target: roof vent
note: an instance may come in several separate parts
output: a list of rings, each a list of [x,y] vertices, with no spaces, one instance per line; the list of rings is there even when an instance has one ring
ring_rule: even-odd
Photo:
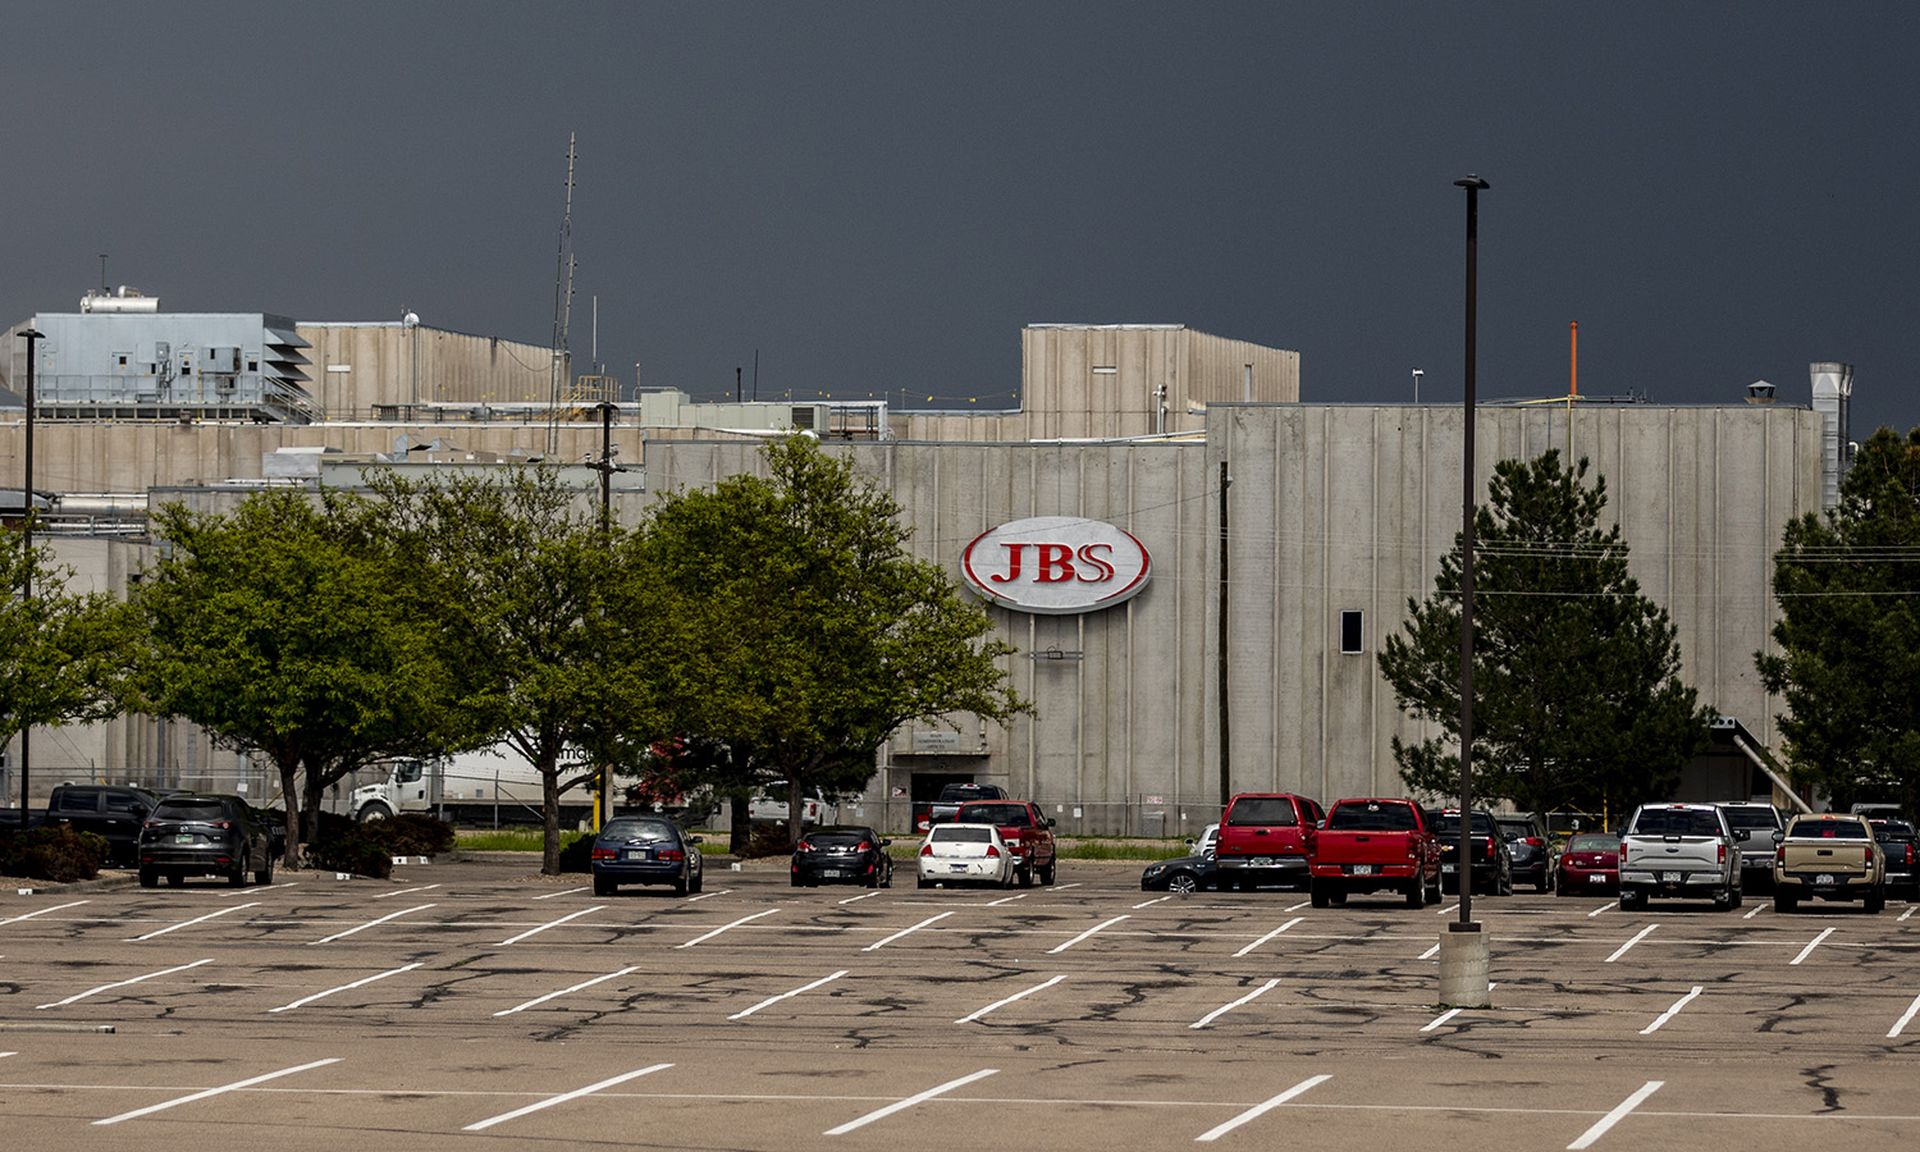
[[[1770,405],[1774,403],[1776,398],[1776,386],[1764,380],[1757,380],[1746,387],[1746,402],[1751,405]]]

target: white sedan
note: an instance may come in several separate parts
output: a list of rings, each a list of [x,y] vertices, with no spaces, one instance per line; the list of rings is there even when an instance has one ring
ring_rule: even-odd
[[[924,889],[939,883],[986,883],[1010,888],[1016,875],[1016,858],[1006,845],[996,826],[985,824],[947,823],[933,826],[920,849],[918,859],[918,887]]]

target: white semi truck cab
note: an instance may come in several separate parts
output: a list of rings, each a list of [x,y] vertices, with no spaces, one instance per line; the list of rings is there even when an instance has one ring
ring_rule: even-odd
[[[397,759],[385,763],[389,770],[386,780],[354,788],[349,801],[351,816],[359,822],[384,819],[405,813],[433,814],[458,823],[536,823],[542,820],[544,794],[539,772],[509,746],[496,746],[439,760]],[[561,798],[560,819],[563,827],[592,817],[592,790],[581,787],[565,793]]]

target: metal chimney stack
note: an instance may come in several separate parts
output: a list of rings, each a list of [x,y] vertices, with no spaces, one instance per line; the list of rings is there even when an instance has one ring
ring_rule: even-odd
[[[1853,373],[1853,365],[1836,362],[1819,362],[1810,364],[1814,410],[1822,416],[1823,508],[1830,511],[1838,505],[1840,484],[1851,463],[1849,431],[1849,415]]]

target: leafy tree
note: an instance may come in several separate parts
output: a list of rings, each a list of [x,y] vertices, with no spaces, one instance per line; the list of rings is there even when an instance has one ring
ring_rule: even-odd
[[[1014,650],[995,638],[986,610],[964,598],[942,570],[907,554],[899,507],[889,496],[855,479],[850,463],[825,455],[810,438],[794,435],[765,447],[770,477],[734,476],[709,489],[670,496],[657,508],[646,539],[650,569],[675,598],[661,687],[678,730],[723,743],[732,751],[732,768],[759,785],[785,779],[789,792],[789,844],[798,842],[800,799],[813,786],[830,793],[859,791],[872,777],[875,753],[891,731],[907,721],[967,713],[1002,722],[1030,708],[1013,689],[1000,661]]]
[[[1665,611],[1642,595],[1628,568],[1628,550],[1617,525],[1602,531],[1598,523],[1607,498],[1603,478],[1586,485],[1587,460],[1566,471],[1552,449],[1533,461],[1500,461],[1475,517],[1474,773],[1476,794],[1543,814],[1559,807],[1618,809],[1667,794],[1687,760],[1705,746],[1709,717],[1679,678],[1680,658],[1675,629]],[[1395,737],[1392,747],[1404,780],[1413,788],[1444,795],[1456,791],[1459,754],[1460,539],[1442,559],[1431,597],[1410,601],[1404,634],[1388,637],[1379,665],[1403,712],[1439,724],[1445,735],[1410,744]]]
[[[155,517],[162,558],[143,575],[128,603],[141,631],[130,651],[124,702],[134,711],[183,717],[202,727],[222,746],[266,757],[279,771],[287,828],[287,865],[297,864],[299,843],[316,841],[322,789],[354,769],[386,756],[422,754],[440,739],[432,726],[441,676],[423,629],[390,593],[399,573],[389,535],[369,502],[344,492],[273,489],[253,495],[228,514],[202,513],[177,504],[163,507]]]
[[[1841,808],[1859,800],[1896,799],[1909,813],[1920,808],[1920,569],[1920,427],[1903,437],[1885,426],[1864,443],[1841,486],[1839,505],[1824,516],[1810,513],[1787,524],[1775,561],[1773,584],[1781,615],[1773,630],[1779,653],[1755,656],[1766,690],[1783,696],[1789,711],[1779,717],[1790,772],[1798,785],[1820,788]]]
[[[45,547],[27,548],[23,533],[0,529],[0,749],[26,728],[102,719],[117,712],[114,689],[125,636],[124,621],[110,594],[76,595],[65,590],[71,572],[54,564]],[[24,595],[30,578],[32,595]]]
[[[542,776],[545,837],[543,871],[559,874],[559,801],[564,793],[597,780],[599,757],[618,759],[644,747],[660,730],[652,712],[656,592],[638,564],[644,557],[634,534],[608,528],[578,508],[580,494],[561,485],[551,470],[515,468],[505,477],[470,474],[411,481],[389,472],[368,480],[402,538],[408,576],[401,593],[410,613],[432,623],[463,748],[505,740]]]

